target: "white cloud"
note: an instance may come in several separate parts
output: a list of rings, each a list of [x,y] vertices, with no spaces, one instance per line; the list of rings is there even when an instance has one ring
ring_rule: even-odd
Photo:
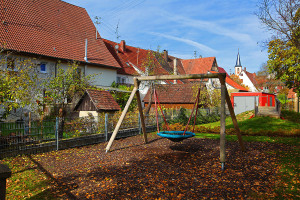
[[[165,34],[153,32],[150,32],[150,34],[162,37],[173,40],[182,42],[189,45],[196,47],[200,50],[205,52],[216,53],[217,53],[217,51],[207,46],[197,42],[193,41],[189,39],[181,38]]]
[[[186,26],[198,29],[219,35],[228,37],[240,42],[247,43],[252,43],[254,42],[250,35],[243,33],[238,32],[236,27],[232,28],[233,29],[226,28],[222,26],[215,22],[202,20],[196,20],[192,19],[182,16],[177,15],[175,16],[165,12],[161,14],[170,20],[180,24]]]

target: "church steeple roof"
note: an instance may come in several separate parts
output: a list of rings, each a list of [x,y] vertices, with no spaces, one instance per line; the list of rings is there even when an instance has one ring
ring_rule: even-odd
[[[239,51],[238,49],[238,53],[235,67],[242,67],[240,59]]]

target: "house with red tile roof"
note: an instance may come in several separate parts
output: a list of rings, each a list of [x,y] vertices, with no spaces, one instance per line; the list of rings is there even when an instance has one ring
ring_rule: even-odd
[[[13,64],[17,64],[16,60],[32,59],[38,67],[39,73],[51,75],[55,74],[56,68],[59,66],[64,68],[68,67],[68,63],[74,61],[78,62],[79,71],[84,75],[95,74],[94,85],[99,86],[110,86],[113,81],[116,81],[117,70],[121,69],[120,65],[110,53],[85,9],[65,2],[60,0],[46,0],[40,1],[24,0],[20,1],[12,0],[6,0],[1,3],[0,43],[4,51],[1,58],[13,60]]]
[[[111,53],[117,61],[121,67],[117,72],[117,84],[133,84],[133,78],[136,76],[159,75],[184,74],[186,73],[180,59],[169,55],[167,51],[165,50],[161,53],[154,51],[131,46],[126,44],[127,43],[123,40],[119,43],[114,42],[106,39],[102,39]],[[140,92],[142,100],[150,87],[146,83],[142,82],[140,88]],[[159,83],[163,84],[170,83],[174,84],[179,83],[185,83],[189,81],[183,80],[178,81],[174,80],[175,81],[162,81]]]
[[[157,95],[158,101],[159,101],[161,106],[165,108],[180,109],[180,108],[193,109],[194,104],[196,97],[197,89],[195,88],[199,85],[197,85],[190,83],[186,83],[188,84],[162,84],[158,85],[155,87]],[[149,90],[148,92],[143,100],[145,106],[149,106],[150,96],[151,94]],[[155,109],[154,97],[152,97],[152,103],[151,107]]]
[[[215,57],[205,57],[205,58],[187,59],[181,59],[181,61],[185,70],[187,74],[206,74],[211,71],[215,71],[218,72],[218,68],[217,62]]]
[[[118,62],[121,67],[118,71],[117,79],[117,83],[126,84],[133,84],[133,76],[158,75],[168,75],[176,73],[179,74],[186,74],[186,73],[179,59],[169,55],[165,49],[163,53],[160,53],[150,50],[140,48],[127,45],[124,39],[119,43],[114,42],[106,39],[102,39],[111,53]],[[149,64],[152,69],[146,69]]]
[[[248,89],[240,85],[233,80],[232,80],[228,74],[223,68],[219,67],[218,68],[218,72],[212,71],[209,72],[212,73],[226,73],[226,77],[225,82],[226,80],[226,85],[227,89],[233,92],[237,92],[240,91],[244,92],[248,91]],[[212,80],[208,83],[210,84],[214,84],[211,82]]]

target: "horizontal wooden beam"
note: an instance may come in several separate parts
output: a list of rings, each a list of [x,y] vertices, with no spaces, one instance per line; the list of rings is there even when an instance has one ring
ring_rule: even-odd
[[[224,77],[224,78],[226,77],[226,73],[214,73],[210,74],[194,74],[176,75],[168,75],[152,76],[148,76],[134,77],[139,81],[143,81],[160,80],[175,80],[190,79],[194,79],[211,78],[219,78],[220,75]]]

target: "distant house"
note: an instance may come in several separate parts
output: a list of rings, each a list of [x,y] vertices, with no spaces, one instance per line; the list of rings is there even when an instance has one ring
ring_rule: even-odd
[[[242,81],[245,86],[249,87],[251,92],[258,92],[257,88],[256,87],[257,84],[256,79],[256,75],[255,73],[251,73],[246,70],[246,67],[243,68],[241,64],[239,52],[238,53],[235,68],[235,75],[237,75]]]
[[[218,71],[218,65],[215,57],[207,57],[203,58],[187,59],[181,59],[182,64],[186,73],[189,74],[206,74],[211,71],[219,72]]]
[[[40,1],[24,0],[20,1],[10,0],[5,0],[1,4],[0,43],[4,51],[1,55],[2,59],[11,61],[12,65],[17,65],[19,60],[31,59],[36,65],[41,76],[46,76],[55,75],[58,67],[66,68],[70,62],[74,61],[78,62],[78,73],[84,75],[95,74],[96,76],[93,84],[97,86],[110,86],[113,81],[116,81],[117,70],[120,69],[120,65],[109,52],[85,9],[65,2],[60,0],[46,0]]]
[[[226,73],[226,77],[225,82],[226,80],[226,86],[228,90],[228,91],[235,92],[247,92],[248,90],[244,87],[240,85],[231,79],[227,72],[222,68],[220,67],[218,67],[218,72],[219,73]],[[215,81],[211,79],[208,84],[214,84],[211,82]],[[212,73],[217,73],[217,72],[213,71],[209,71]],[[219,82],[218,84],[220,84]]]
[[[80,112],[79,113],[79,117],[83,117],[88,116],[90,112],[94,117],[98,117],[99,112],[100,113],[112,113],[121,110],[120,106],[118,104],[114,99],[112,95],[107,91],[103,91],[92,89],[88,89],[84,94],[76,105],[74,109],[74,111]]]
[[[197,88],[192,87],[197,85],[193,84],[162,84],[156,86],[157,97],[160,104],[162,106],[165,108],[180,109],[180,108],[193,109],[194,103],[196,98]],[[148,106],[150,100],[150,96],[151,94],[149,90],[143,101],[144,101],[145,106]],[[153,96],[152,100],[152,104],[151,107],[155,109],[155,101]]]
[[[180,59],[170,56],[166,50],[160,54],[154,51],[131,46],[127,45],[125,41],[123,40],[119,43],[114,42],[106,39],[102,39],[111,53],[117,61],[121,67],[117,72],[117,83],[122,84],[133,84],[133,78],[136,76],[159,75],[184,74],[186,74],[181,62]],[[149,87],[142,82],[139,90],[142,100],[147,92]],[[149,59],[151,61],[152,69],[147,68]],[[174,81],[174,83],[182,83],[187,81]],[[170,81],[161,81],[160,83],[164,84]]]
[[[168,55],[168,51],[164,50],[161,54],[153,51],[127,45],[124,40],[119,43],[104,39],[106,46],[122,68],[117,71],[117,83],[122,84],[133,84],[133,79],[135,76],[160,75],[171,75],[193,74],[222,73],[227,73],[224,69],[219,67],[215,57],[200,58],[192,59],[181,59]],[[199,80],[176,80],[172,81],[161,81],[157,84],[167,84],[171,87],[184,89],[184,86],[174,86],[177,84],[187,84],[199,81]],[[226,83],[229,89],[234,89],[234,91],[248,91],[246,89],[235,82],[227,76]],[[169,104],[165,106],[177,107],[181,104],[190,104],[186,97],[173,104],[172,106],[170,101],[164,103]],[[139,92],[141,93],[142,100],[147,95],[149,87],[142,82]],[[147,68],[149,59],[154,67],[151,72]],[[210,86],[213,80],[204,79],[200,80]],[[147,104],[148,99],[146,98],[143,103]],[[169,92],[167,95],[172,96]]]

